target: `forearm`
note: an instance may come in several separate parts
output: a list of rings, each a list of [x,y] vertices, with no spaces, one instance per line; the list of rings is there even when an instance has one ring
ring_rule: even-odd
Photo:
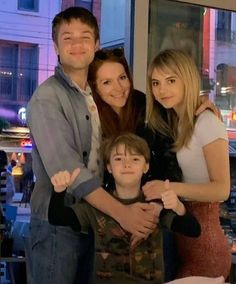
[[[180,197],[188,199],[195,201],[204,202],[217,202],[226,200],[228,198],[230,190],[230,183],[228,182],[212,182],[204,184],[195,184],[183,183],[171,182],[170,184],[170,188]]]
[[[192,215],[190,213],[186,212],[183,216],[180,216],[176,215],[173,220],[171,227],[171,229],[173,232],[180,233],[186,236],[193,237],[199,237],[201,233],[201,227],[199,223],[196,218]]]
[[[84,197],[84,199],[91,205],[99,210],[115,219],[116,221],[120,223],[121,216],[124,211],[124,205],[122,204],[114,198],[102,188],[101,187]]]

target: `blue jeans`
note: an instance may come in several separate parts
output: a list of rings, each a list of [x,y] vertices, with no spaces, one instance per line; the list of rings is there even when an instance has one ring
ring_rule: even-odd
[[[32,264],[32,284],[83,284],[92,283],[94,263],[94,247],[93,234],[91,233],[87,235],[74,232],[70,227],[50,225],[47,221],[43,221],[32,217],[30,225],[31,258]]]

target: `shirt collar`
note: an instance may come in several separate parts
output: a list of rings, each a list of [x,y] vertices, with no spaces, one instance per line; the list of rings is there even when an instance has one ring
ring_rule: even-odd
[[[59,65],[55,67],[55,72],[56,74],[60,74],[69,84],[72,87],[76,87],[83,95],[88,96],[88,95],[92,95],[92,92],[90,87],[87,82],[86,88],[85,90],[81,89],[76,82],[75,82],[64,72],[63,67],[60,63],[57,64]]]

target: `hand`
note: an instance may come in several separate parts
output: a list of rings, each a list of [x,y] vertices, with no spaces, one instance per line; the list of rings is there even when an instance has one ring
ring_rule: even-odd
[[[153,213],[156,218],[157,224],[159,221],[160,212],[162,211],[163,207],[164,206],[160,203],[154,202],[150,202],[150,203],[153,207]]]
[[[156,217],[154,213],[153,207],[151,204],[145,203],[140,203],[139,202],[129,205],[124,205],[122,212],[120,212],[119,221],[120,225],[126,230],[132,234],[140,238],[146,238],[156,227]]]
[[[51,183],[53,184],[55,192],[61,192],[65,190],[66,190],[67,187],[71,186],[74,182],[75,180],[78,176],[80,172],[80,168],[76,168],[71,174],[69,171],[60,171],[51,177]]]
[[[207,98],[204,96],[200,96],[201,100],[202,105],[201,103],[200,107],[197,110],[195,114],[197,116],[205,110],[208,109],[212,111],[221,121],[223,120],[220,109],[211,101]]]
[[[148,203],[152,205],[152,209],[151,209],[154,215],[156,222],[157,224],[159,221],[159,217],[160,213],[163,208],[163,205],[159,203],[153,202]],[[140,243],[144,240],[146,240],[152,231],[144,237],[140,237],[133,235],[131,237],[130,249],[132,250],[136,248],[139,244]]]
[[[130,248],[131,252],[132,251],[144,240],[145,240],[144,238],[133,235],[131,237]]]
[[[154,180],[149,182],[148,182],[142,187],[146,200],[148,201],[156,199],[161,199],[161,194],[166,191],[169,187],[169,182],[168,184],[168,188],[166,188],[166,182],[164,182],[160,180]]]
[[[171,209],[179,215],[181,216],[185,214],[185,208],[183,204],[179,199],[175,192],[172,190],[168,190],[162,194],[162,201],[165,209]]]

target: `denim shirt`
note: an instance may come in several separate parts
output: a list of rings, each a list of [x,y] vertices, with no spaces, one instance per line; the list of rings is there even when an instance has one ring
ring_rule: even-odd
[[[36,179],[35,186],[31,198],[31,213],[33,217],[48,220],[48,207],[53,187],[49,179],[57,172],[63,170],[73,171],[77,166],[81,169],[80,174],[72,185],[66,191],[77,199],[82,198],[95,190],[101,185],[99,179],[93,176],[87,168],[88,159],[91,148],[91,139],[92,135],[91,118],[84,97],[69,78],[63,71],[60,65],[55,69],[55,75],[49,78],[36,89],[27,107],[27,122],[30,129],[33,145],[32,153],[33,165],[33,169]]]

